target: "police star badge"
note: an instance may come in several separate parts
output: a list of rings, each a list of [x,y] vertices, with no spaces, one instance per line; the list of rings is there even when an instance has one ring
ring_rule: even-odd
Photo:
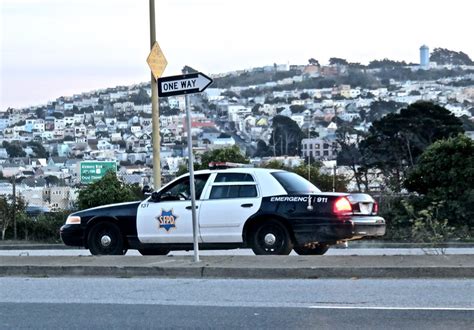
[[[171,228],[176,228],[176,220],[178,216],[173,214],[173,209],[166,211],[162,208],[161,212],[162,213],[155,218],[159,221],[158,222],[160,230],[162,228],[169,232]]]

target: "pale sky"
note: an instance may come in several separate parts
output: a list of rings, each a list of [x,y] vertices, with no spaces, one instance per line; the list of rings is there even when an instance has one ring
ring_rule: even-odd
[[[157,39],[168,61],[164,76],[178,74],[184,65],[189,65],[206,74],[218,73],[279,63],[306,64],[309,58],[318,59],[322,64],[327,63],[330,57],[341,57],[349,61],[367,64],[370,60],[386,58],[419,63],[419,46],[426,44],[432,49],[439,47],[465,52],[474,60],[473,24],[474,2],[470,0],[242,0],[155,0]],[[148,0],[0,0],[1,19],[0,34],[1,55],[0,90],[0,112],[10,107],[23,107],[42,104],[60,97],[97,89],[150,81],[150,73],[146,60],[150,48]]]

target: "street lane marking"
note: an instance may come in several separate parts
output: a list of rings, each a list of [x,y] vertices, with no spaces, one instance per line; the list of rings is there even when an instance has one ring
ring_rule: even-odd
[[[324,306],[308,306],[308,308],[313,309],[346,309],[369,310],[414,310],[418,311],[422,310],[431,311],[474,311],[474,307],[416,307],[393,307],[389,306],[385,307],[371,306],[328,306],[322,305]]]

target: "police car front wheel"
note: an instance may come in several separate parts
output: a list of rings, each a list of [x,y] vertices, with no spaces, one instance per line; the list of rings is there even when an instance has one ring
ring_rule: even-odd
[[[91,254],[96,255],[122,255],[127,251],[124,247],[124,241],[120,230],[118,226],[113,223],[109,222],[99,222],[93,226],[89,232],[88,237],[88,246]]]
[[[289,231],[282,223],[276,220],[270,220],[261,222],[253,227],[253,232],[251,236],[251,244],[253,252],[257,255],[288,255],[291,251],[293,247]]]

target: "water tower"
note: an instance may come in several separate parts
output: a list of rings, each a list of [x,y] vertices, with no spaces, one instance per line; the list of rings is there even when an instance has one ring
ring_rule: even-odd
[[[429,50],[428,46],[424,45],[423,44],[420,48],[420,67],[423,69],[428,69],[430,61],[429,60]]]

